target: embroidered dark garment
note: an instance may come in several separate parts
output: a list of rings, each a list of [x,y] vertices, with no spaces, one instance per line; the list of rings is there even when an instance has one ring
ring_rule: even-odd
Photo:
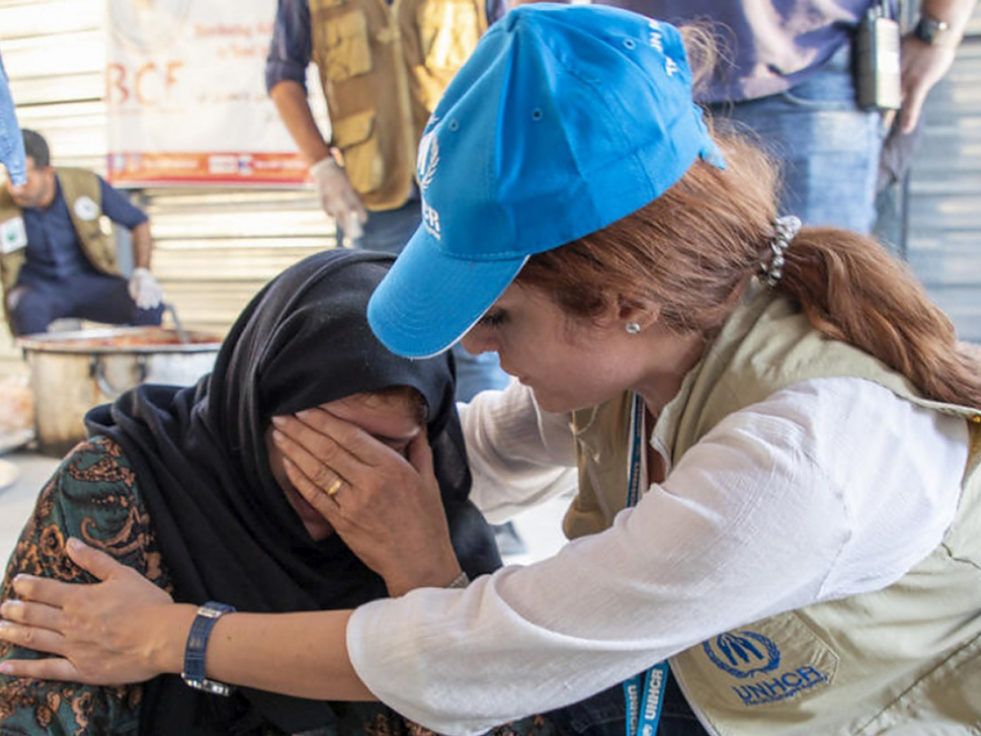
[[[469,500],[470,477],[453,395],[453,366],[449,355],[414,362],[394,355],[376,340],[365,319],[368,298],[391,264],[392,256],[335,249],[306,258],[277,276],[249,302],[223,342],[212,373],[193,387],[142,386],[121,396],[113,405],[94,408],[86,418],[89,431],[116,439],[132,463],[179,601],[197,604],[214,599],[251,612],[282,612],[348,608],[387,595],[383,580],[364,565],[336,535],[313,541],[272,474],[266,452],[265,435],[271,416],[287,414],[357,393],[409,385],[421,393],[429,410],[427,432],[454,545],[463,568],[473,575],[494,570],[500,563],[490,528]],[[266,722],[287,733],[302,732],[333,722],[334,704],[241,688],[230,698],[219,698],[191,690],[176,676],[157,677],[145,686],[142,734],[228,734],[232,723],[247,729]]]
[[[212,373],[193,387],[143,386],[123,395],[114,405],[95,408],[86,419],[92,438],[74,449],[43,490],[8,567],[2,597],[11,597],[11,577],[22,571],[70,582],[94,582],[66,558],[63,542],[73,535],[121,560],[185,602],[223,601],[244,611],[277,612],[351,607],[386,595],[384,583],[335,536],[313,541],[270,472],[263,436],[272,415],[290,413],[353,394],[406,384],[422,393],[428,408],[427,432],[454,547],[461,565],[472,577],[496,569],[501,563],[489,526],[469,500],[470,477],[453,396],[453,364],[449,354],[426,360],[402,360],[383,348],[373,336],[364,318],[368,297],[387,269],[390,256],[333,250],[301,261],[271,282],[247,306],[225,340]],[[176,675],[165,675],[134,687],[105,688],[0,677],[0,736],[35,734],[209,736],[302,734],[306,736],[428,736],[432,734],[380,704],[320,702],[240,688],[228,699],[189,689]],[[494,729],[493,736],[603,736],[623,733],[623,699],[618,686],[585,702]],[[36,654],[2,644],[0,658],[25,658]]]
[[[76,446],[41,493],[32,516],[21,535],[8,566],[2,590],[4,600],[12,595],[10,582],[17,573],[29,573],[68,582],[93,582],[93,577],[73,564],[64,552],[64,540],[74,535],[140,572],[161,587],[173,592],[166,563],[162,558],[131,465],[115,441],[98,436]],[[0,676],[0,735],[47,734],[90,736],[120,736],[138,733],[144,686],[101,687]],[[306,736],[430,736],[432,732],[404,719],[379,703],[336,703],[331,724],[302,732]],[[551,721],[538,715],[495,730],[496,736],[558,736]],[[266,724],[251,724],[245,719],[233,733],[276,736],[286,733]],[[0,659],[37,657],[34,652],[0,641]]]
[[[348,608],[387,595],[383,580],[359,560],[335,534],[318,542],[311,538],[270,471],[264,437],[271,415],[291,413],[356,393],[405,385],[417,388],[428,406],[427,432],[454,545],[462,567],[473,577],[501,565],[490,527],[469,500],[470,477],[453,397],[453,364],[449,355],[415,362],[392,355],[372,335],[364,316],[368,298],[392,261],[391,256],[338,250],[305,258],[269,283],[246,307],[222,344],[213,373],[191,388],[145,385],[126,393],[111,406],[97,407],[86,417],[90,435],[110,437],[115,443],[91,445],[83,455],[73,454],[56,474],[15,558],[14,568],[34,571],[40,558],[50,566],[38,572],[68,579],[74,574],[61,552],[66,531],[98,542],[141,572],[159,576],[164,565],[175,600],[197,604],[215,599],[255,613]],[[140,733],[162,735],[260,733],[267,727],[289,734],[334,726],[353,707],[240,688],[228,699],[191,690],[176,675],[164,675],[144,684],[140,709]],[[81,468],[90,475],[99,467],[98,485],[79,489]],[[62,517],[52,517],[47,505],[60,510]],[[152,566],[139,556],[152,554]]]
[[[115,443],[104,439],[79,444],[60,466],[40,494],[33,514],[22,532],[7,567],[0,598],[14,597],[10,581],[21,572],[69,582],[94,582],[94,578],[69,561],[63,544],[70,535],[77,537],[117,558],[169,591],[170,581],[161,566],[160,555],[145,511],[136,492],[134,474]],[[143,686],[113,688],[16,678],[0,675],[0,734],[137,734]],[[35,652],[0,641],[0,659],[39,657]]]

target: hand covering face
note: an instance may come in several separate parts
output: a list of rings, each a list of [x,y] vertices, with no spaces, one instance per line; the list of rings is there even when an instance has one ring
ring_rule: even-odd
[[[455,411],[452,358],[447,354],[423,361],[394,356],[375,339],[365,319],[366,301],[392,261],[390,256],[338,249],[311,256],[274,279],[247,306],[223,342],[212,373],[190,388],[144,385],[125,394],[113,404],[94,408],[86,417],[88,431],[114,438],[132,461],[165,564],[175,582],[175,600],[198,604],[214,599],[254,613],[348,608],[386,595],[385,583],[354,556],[335,533],[320,542],[312,540],[270,471],[264,437],[271,416],[292,413],[356,393],[406,385],[419,390],[428,406],[428,435],[452,538],[461,566],[472,578],[501,565],[490,528],[468,499],[470,478],[459,421]],[[230,722],[245,730],[266,719],[288,733],[330,724],[332,705],[246,689],[230,700],[200,694],[172,675],[151,681],[146,688],[141,730],[148,733],[232,733]]]

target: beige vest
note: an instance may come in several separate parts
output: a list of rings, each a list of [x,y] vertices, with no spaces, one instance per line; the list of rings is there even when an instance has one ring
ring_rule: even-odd
[[[310,0],[313,55],[318,67],[332,125],[334,143],[341,149],[350,182],[370,210],[389,210],[403,205],[411,192],[418,143],[429,116],[453,75],[470,55],[487,26],[485,0],[395,0],[391,7],[383,0]]]
[[[82,169],[57,167],[56,172],[73,226],[85,255],[95,269],[103,272],[116,275],[120,273],[117,263],[115,244],[108,218],[102,214],[101,201],[101,189],[98,178],[93,172]],[[26,257],[26,247],[0,254],[0,276],[5,302],[6,294],[15,284]],[[5,229],[22,216],[21,208],[14,203],[5,187],[0,192],[0,228]]]
[[[672,658],[670,664],[692,705],[717,732],[727,736],[885,734],[900,736],[930,734],[978,734],[981,728],[981,411],[919,399],[906,380],[868,355],[844,343],[824,338],[786,301],[755,286],[686,379],[679,394],[663,411],[654,429],[655,442],[664,447],[672,465],[725,416],[794,383],[812,378],[846,376],[873,380],[915,404],[967,418],[972,445],[956,519],[938,548],[895,584],[881,591],[816,605],[749,624],[713,638]],[[625,503],[629,396],[624,396],[591,410],[574,413],[580,468],[580,492],[566,515],[565,530],[572,537],[605,529]]]

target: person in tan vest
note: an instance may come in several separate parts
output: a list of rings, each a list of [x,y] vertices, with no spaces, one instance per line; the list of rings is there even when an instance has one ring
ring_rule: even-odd
[[[160,325],[162,310],[162,290],[150,270],[152,240],[147,216],[95,173],[84,169],[51,166],[48,144],[35,130],[22,130],[26,157],[26,183],[17,186],[8,180],[0,195],[0,268],[6,317],[15,336],[43,332],[55,319],[73,317],[113,324]],[[115,240],[112,236],[112,223],[131,230],[134,269],[128,279],[122,276],[117,260]]]
[[[505,11],[506,0],[360,0],[342,4],[324,0],[279,0],[265,73],[267,89],[283,121],[310,168],[321,206],[336,222],[339,242],[373,251],[398,253],[420,224],[419,190],[414,178],[416,150],[425,123],[450,79],[470,54],[482,33]],[[474,356],[459,347],[453,349],[457,364],[457,400],[466,401],[481,390],[505,387],[507,378],[492,355]],[[315,122],[307,97],[306,72],[312,60],[316,65],[331,121],[331,139],[326,140]]]
[[[471,350],[494,350],[518,383],[476,397],[462,416],[475,503],[495,522],[577,485],[563,525],[571,541],[549,559],[480,576],[461,591],[431,586],[348,610],[278,617],[233,613],[221,617],[207,646],[207,674],[219,681],[316,698],[377,699],[435,731],[470,736],[540,704],[559,705],[623,681],[628,734],[758,736],[974,734],[981,720],[981,369],[959,348],[953,326],[906,268],[875,241],[851,231],[812,227],[778,214],[778,172],[760,151],[736,133],[707,124],[691,96],[692,71],[678,28],[608,6],[543,4],[515,9],[486,34],[437,107],[420,146],[425,222],[374,291],[366,309],[370,328],[389,349],[409,358],[437,354],[461,337]],[[23,675],[122,683],[181,670],[183,653],[200,645],[201,616],[93,549],[77,545],[69,555],[103,582],[80,588],[34,577],[13,581],[19,600],[4,602],[2,637],[58,656],[0,666]],[[348,542],[385,569],[450,580],[460,567],[449,554],[405,551],[404,535],[428,516],[412,511],[431,474],[382,459],[380,445],[329,413],[302,412],[275,420],[291,481]],[[388,517],[385,534],[369,531],[397,479],[409,491]]]

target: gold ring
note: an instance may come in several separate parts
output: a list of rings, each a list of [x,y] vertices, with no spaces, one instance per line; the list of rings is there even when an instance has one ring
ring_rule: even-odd
[[[342,486],[343,482],[340,478],[336,478],[332,483],[326,490],[326,494],[330,497],[334,496]]]

